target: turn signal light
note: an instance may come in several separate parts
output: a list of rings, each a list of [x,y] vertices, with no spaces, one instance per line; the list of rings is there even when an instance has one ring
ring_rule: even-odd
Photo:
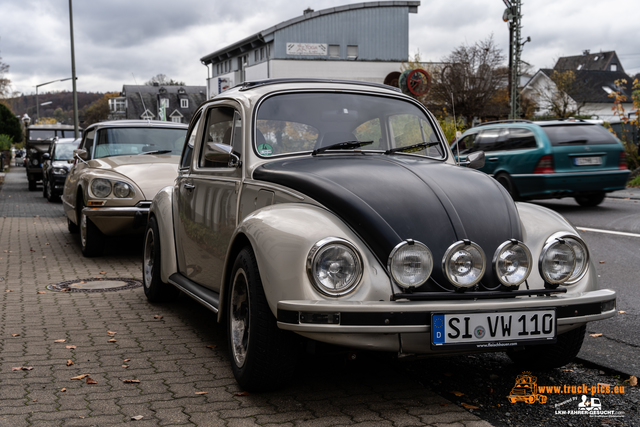
[[[553,159],[552,155],[545,155],[540,158],[533,172],[535,174],[543,174],[554,173]]]
[[[628,168],[626,160],[626,154],[623,150],[621,153],[620,151],[619,164],[619,169],[623,170],[627,170]]]

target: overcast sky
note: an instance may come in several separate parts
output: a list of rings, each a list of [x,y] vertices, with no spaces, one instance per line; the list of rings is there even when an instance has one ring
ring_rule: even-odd
[[[141,84],[160,73],[192,85],[206,85],[207,69],[198,61],[201,57],[283,21],[300,16],[307,7],[318,10],[356,2],[347,0],[231,0],[76,0],[73,4],[77,87],[79,91],[105,92],[121,90],[123,84]],[[616,50],[625,71],[631,76],[640,72],[640,45],[638,41],[637,0],[619,0],[614,3],[606,3],[599,0],[530,0],[523,3],[523,39],[530,35],[532,41],[524,46],[523,59],[537,68],[552,67],[558,57],[576,55],[589,48],[592,52]],[[71,76],[68,0],[0,0],[0,57],[10,68],[9,77],[15,90],[28,94],[35,93],[35,85]],[[420,52],[423,61],[438,61],[462,44],[471,44],[492,35],[507,58],[508,54],[508,28],[501,18],[506,5],[500,0],[422,0],[417,14],[409,14],[410,31],[409,35],[410,55]],[[65,81],[40,88],[39,92],[71,90],[71,81]]]

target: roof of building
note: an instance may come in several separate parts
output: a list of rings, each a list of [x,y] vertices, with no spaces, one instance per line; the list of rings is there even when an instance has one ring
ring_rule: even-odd
[[[417,9],[420,5],[420,1],[377,1],[373,2],[357,3],[329,8],[317,11],[310,9],[305,10],[303,15],[282,22],[252,35],[205,56],[200,59],[203,64],[207,64],[231,57],[236,52],[240,53],[253,48],[257,45],[264,44],[270,36],[277,31],[301,22],[325,15],[354,10],[370,8],[391,7],[409,7],[409,13],[417,13]]]
[[[610,92],[619,91],[629,99],[627,100],[631,100],[631,88],[632,80],[627,74],[622,71],[579,70],[572,70],[576,76],[576,84],[580,89],[577,94],[572,96],[576,102],[607,103],[613,103],[614,99],[608,96]],[[540,69],[549,79],[554,71],[560,72],[563,70],[545,69]],[[616,86],[615,80],[626,80],[626,87]]]
[[[177,86],[169,85],[165,86],[145,85],[124,85],[122,93],[127,99],[127,118],[132,119],[140,119],[148,109],[150,117],[155,117],[157,113],[158,103],[158,97],[169,99],[169,107],[166,114],[169,118],[179,104],[178,99],[189,99],[188,107],[183,110],[183,116],[190,120],[191,117],[199,105],[206,100],[206,86]]]
[[[615,51],[591,53],[587,50],[585,50],[582,55],[570,56],[559,58],[554,67],[555,70],[573,70],[580,71],[584,70],[605,71],[610,71],[610,65],[614,63],[617,67],[617,71],[624,71]]]

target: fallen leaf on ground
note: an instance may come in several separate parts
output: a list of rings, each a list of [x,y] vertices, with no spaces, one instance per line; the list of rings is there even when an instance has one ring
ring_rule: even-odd
[[[479,407],[462,402],[461,404],[464,408],[471,409],[479,409]]]
[[[575,372],[571,369],[564,369],[561,371],[568,372]]]
[[[140,380],[133,380],[129,379],[125,379],[124,378],[123,383],[140,383]]]
[[[21,367],[12,367],[12,371],[17,371],[22,370],[29,371],[35,369],[32,367],[27,367],[23,366]]]
[[[445,403],[440,403],[440,406],[445,407],[449,405]]]
[[[84,379],[84,378],[89,376],[89,374],[82,374],[75,377],[72,377],[71,380],[80,380]]]
[[[107,273],[105,272],[100,272],[100,274],[104,275]]]
[[[18,337],[21,335],[19,334],[11,334],[11,337]]]
[[[158,320],[163,318],[163,316],[161,315],[154,315],[154,319],[157,319]]]
[[[66,392],[67,389],[65,388],[63,388],[59,391],[62,392]]]
[[[107,335],[112,337],[116,335],[117,333],[118,332],[108,331],[107,330]]]
[[[204,395],[208,393],[209,392],[203,391],[199,391],[201,392],[195,392],[196,395]]]
[[[5,290],[6,293],[13,292],[13,290]]]
[[[450,377],[454,374],[450,373],[447,372],[442,374],[445,376]]]
[[[451,391],[451,393],[458,397],[463,396],[464,394],[464,393],[457,391]]]
[[[109,338],[108,342],[113,343],[117,342],[118,341],[114,338],[110,339]]]
[[[604,264],[606,262],[602,260],[598,262],[601,264]]]
[[[58,339],[53,341],[55,342],[53,343],[62,343],[66,342],[66,339]]]
[[[69,359],[66,361],[66,365],[69,366],[74,365],[74,362],[70,359]]]
[[[67,345],[66,348],[69,349],[75,349],[78,348],[74,345]]]
[[[638,384],[638,380],[636,376],[630,376],[629,381],[629,385],[632,386],[637,386]]]
[[[218,345],[207,345],[207,348],[215,349],[217,346]]]
[[[596,333],[594,334],[589,334],[589,336],[594,337],[600,337],[604,334],[600,333]]]
[[[627,312],[622,310],[620,311],[618,311],[618,313],[623,314]]]
[[[137,421],[143,419],[143,416],[142,415],[138,415],[137,416],[133,416],[132,415],[131,420],[133,420]]]
[[[126,359],[124,359],[123,362],[128,362],[132,359],[128,358]]]
[[[247,391],[243,391],[243,392],[236,393],[236,396],[247,396],[251,394]]]
[[[31,248],[30,247],[30,252],[37,252]]]
[[[46,244],[45,242],[45,245],[49,245],[51,244],[47,242]]]
[[[122,364],[124,365],[120,365],[124,368],[128,368],[130,365]]]
[[[46,259],[46,256],[43,256],[42,259]]]
[[[91,377],[87,376],[86,379],[86,384],[97,384],[97,381],[93,380]]]

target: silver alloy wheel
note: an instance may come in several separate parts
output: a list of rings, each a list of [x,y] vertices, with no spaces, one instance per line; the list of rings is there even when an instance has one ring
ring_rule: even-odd
[[[80,230],[81,246],[86,249],[87,243],[87,218],[85,214],[81,211],[80,216]]]
[[[239,369],[244,365],[246,358],[250,333],[250,298],[248,290],[248,283],[245,271],[241,267],[236,273],[231,290],[230,303],[230,330],[232,341],[232,353],[236,365]]]
[[[143,283],[146,288],[149,288],[151,285],[153,274],[155,251],[154,244],[155,246],[155,239],[153,229],[149,227],[146,234],[144,247],[143,262],[143,279]]]

